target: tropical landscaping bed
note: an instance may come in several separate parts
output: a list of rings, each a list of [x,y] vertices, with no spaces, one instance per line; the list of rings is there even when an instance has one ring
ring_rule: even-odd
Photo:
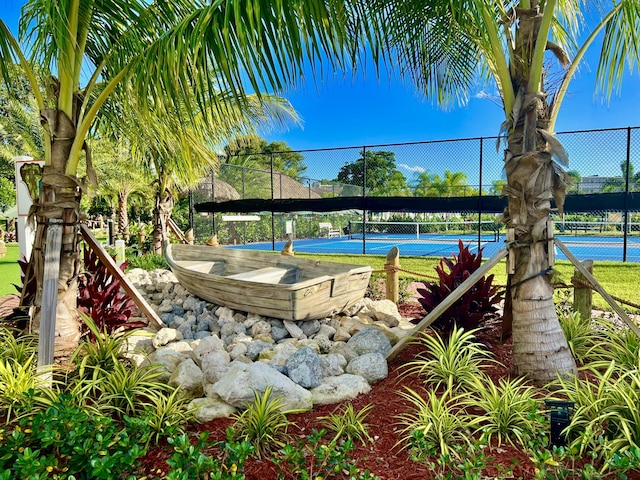
[[[109,278],[94,274],[88,286],[81,287],[80,305],[95,318],[84,315],[86,338],[65,370],[55,370],[52,389],[35,374],[35,339],[2,329],[0,352],[0,408],[4,421],[0,431],[0,479],[90,478],[187,479],[231,478],[235,479],[362,478],[401,479],[434,478],[640,478],[640,420],[637,407],[640,402],[640,341],[610,319],[585,320],[571,310],[564,294],[557,295],[559,318],[573,354],[583,367],[578,377],[537,388],[514,375],[510,340],[500,341],[502,327],[499,313],[477,316],[465,331],[448,322],[430,331],[388,363],[388,376],[348,403],[317,406],[311,411],[283,414],[279,409],[279,399],[268,392],[255,392],[255,401],[232,417],[198,424],[186,408],[189,399],[161,379],[162,371],[155,366],[137,367],[125,353],[129,334],[113,328],[128,322],[119,315],[131,306],[113,290],[100,287]],[[574,401],[568,448],[550,445],[549,409],[543,400],[551,398]],[[404,285],[400,311],[405,318],[421,319],[426,313],[414,297],[416,285]],[[372,284],[369,296],[381,296],[378,278]],[[89,255],[85,268],[95,269]],[[113,292],[107,301],[104,297],[106,289]],[[150,268],[156,260],[148,258]]]

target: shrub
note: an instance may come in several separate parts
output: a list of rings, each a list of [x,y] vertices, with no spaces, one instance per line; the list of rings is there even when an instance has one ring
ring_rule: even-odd
[[[127,257],[129,261],[128,268],[141,268],[148,271],[151,271],[155,269],[167,269],[169,268],[163,255],[158,254],[154,253],[147,253],[143,255]]]
[[[283,410],[283,404],[281,398],[271,398],[272,388],[268,386],[262,395],[258,391],[254,392],[254,401],[242,413],[234,415],[235,421],[236,438],[250,443],[254,448],[255,453],[259,458],[272,451],[284,447],[289,440],[287,429],[291,422],[287,418],[287,414],[296,412],[292,410],[288,411]]]
[[[112,332],[120,328],[127,330],[145,326],[144,322],[137,321],[131,322],[129,320],[135,308],[133,301],[126,295],[120,292],[120,281],[112,276],[93,250],[85,248],[84,257],[84,273],[78,276],[78,310],[85,313],[91,317],[101,331]],[[83,334],[93,335],[85,325]],[[120,267],[123,272],[126,267],[126,262]]]
[[[490,275],[487,277],[483,277],[459,299],[433,324],[434,327],[446,332],[450,332],[454,324],[467,329],[477,328],[481,323],[485,315],[497,311],[494,305],[502,301],[502,293],[499,287],[492,284],[494,276]],[[482,248],[474,255],[459,239],[459,255],[452,254],[453,260],[448,259],[443,257],[435,269],[438,275],[439,282],[424,282],[425,288],[416,289],[420,296],[418,300],[428,314],[438,305],[454,290],[481,266],[482,254]]]
[[[491,445],[491,439],[496,438],[498,447],[505,441],[514,446],[526,446],[529,439],[542,428],[542,416],[538,413],[539,405],[534,398],[535,391],[533,387],[525,385],[523,378],[513,379],[499,379],[497,386],[489,377],[482,380],[478,380],[476,393],[465,401],[465,405],[481,410],[482,414],[480,418],[481,423],[475,433],[482,433],[486,443]]]
[[[573,356],[579,363],[584,364],[590,356],[591,348],[597,344],[601,336],[592,328],[591,319],[583,319],[579,312],[560,308],[556,308],[560,325],[564,333]]]
[[[374,406],[370,404],[356,412],[353,407],[353,404],[350,403],[327,416],[319,418],[324,421],[324,425],[327,430],[336,434],[330,443],[336,443],[339,439],[344,438],[348,440],[357,440],[364,444],[367,441],[373,441],[371,437],[368,433],[368,426],[365,422],[366,418]]]
[[[68,395],[60,395],[50,407],[33,415],[23,416],[17,425],[12,425],[4,441],[0,443],[0,472],[10,472],[10,478],[73,478],[112,479],[114,471],[121,475],[131,473],[132,465],[146,452],[115,421],[108,417],[88,413],[76,404],[74,399]]]
[[[425,383],[433,384],[435,388],[443,385],[450,389],[459,388],[472,390],[476,388],[476,379],[480,376],[482,363],[490,354],[483,345],[475,341],[474,330],[467,332],[455,326],[448,338],[442,336],[437,333],[433,335],[425,333],[415,342],[425,346],[425,351],[417,356],[417,359],[407,364],[405,374],[417,374],[422,377]]]

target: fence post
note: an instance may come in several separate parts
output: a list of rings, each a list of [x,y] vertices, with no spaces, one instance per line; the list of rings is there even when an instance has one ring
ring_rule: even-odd
[[[629,215],[630,175],[631,163],[630,165],[631,132],[631,128],[627,126],[627,142],[625,166],[625,187],[624,206],[623,229],[623,262],[627,262],[628,237]]]
[[[583,319],[591,319],[592,303],[592,289],[577,283],[574,284],[574,300],[573,304],[574,310],[578,312]],[[593,273],[593,260],[584,260],[582,263],[589,273]],[[586,282],[588,281],[585,276],[576,269],[574,269],[574,278],[581,281]]]
[[[386,272],[386,278],[385,282],[386,286],[386,298],[392,301],[397,305],[399,301],[399,272],[398,270],[400,266],[399,257],[399,250],[397,246],[391,248],[386,257],[386,262],[384,267]]]

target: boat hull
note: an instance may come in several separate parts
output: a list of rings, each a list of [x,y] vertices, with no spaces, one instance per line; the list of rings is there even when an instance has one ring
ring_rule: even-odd
[[[193,294],[209,302],[236,310],[258,314],[267,317],[296,321],[301,321],[322,318],[341,312],[363,298],[371,275],[371,267],[285,256],[263,252],[198,245],[174,245],[166,245],[165,254],[168,263],[180,284]]]

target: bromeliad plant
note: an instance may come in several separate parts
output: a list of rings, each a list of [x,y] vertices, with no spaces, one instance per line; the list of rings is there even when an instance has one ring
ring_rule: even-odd
[[[455,324],[468,330],[480,326],[486,314],[496,312],[495,305],[502,300],[502,292],[499,286],[493,285],[494,276],[490,275],[487,277],[483,277],[445,312],[432,326],[446,333],[450,332]],[[459,239],[459,255],[452,254],[453,260],[443,257],[435,268],[440,282],[424,282],[425,288],[418,288],[417,293],[422,296],[418,300],[428,314],[437,306],[474,272],[482,265],[482,248],[475,254],[470,252],[469,247],[465,247]]]

